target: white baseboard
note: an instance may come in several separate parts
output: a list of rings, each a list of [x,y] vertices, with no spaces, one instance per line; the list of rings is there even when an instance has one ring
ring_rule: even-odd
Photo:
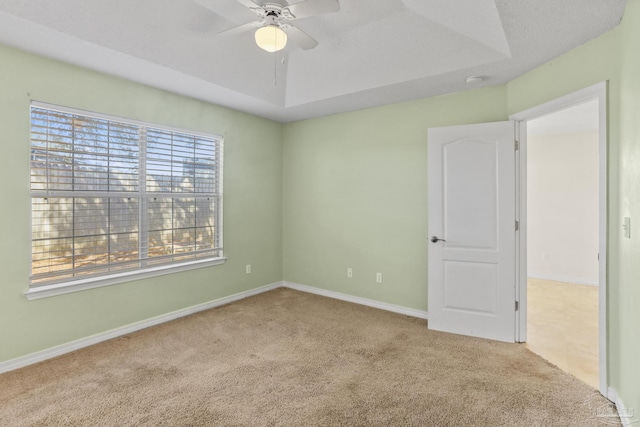
[[[637,424],[640,420],[640,417],[635,414],[633,408],[627,409],[622,400],[617,392],[613,387],[609,387],[607,393],[607,398],[613,402],[616,406],[617,412],[620,418],[623,427],[631,427],[632,424],[639,425]]]
[[[314,294],[345,301],[393,312],[423,319],[428,319],[428,313],[425,311],[382,302],[333,291],[323,289],[295,283],[284,281],[283,286],[293,289]]]
[[[527,271],[527,276],[530,278],[563,282],[568,283],[593,286],[598,286],[599,284],[597,280],[588,280],[582,277],[560,275],[541,273]]]
[[[23,356],[0,363],[0,374],[40,362],[111,339],[195,313],[223,305],[281,287],[286,287],[297,290],[385,310],[427,320],[427,312],[419,310],[363,298],[341,293],[289,282],[277,282],[251,290],[246,291],[158,316],[77,340]]]
[[[225,297],[179,310],[161,315],[101,333],[50,348],[0,363],[0,373],[6,372],[30,365],[108,340],[182,317],[223,305],[281,287],[283,282],[277,282],[275,283]]]

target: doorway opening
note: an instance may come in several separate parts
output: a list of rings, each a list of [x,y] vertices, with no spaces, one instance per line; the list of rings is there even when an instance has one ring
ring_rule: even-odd
[[[598,100],[593,100],[528,121],[527,128],[527,286],[528,293],[527,344],[531,350],[595,388],[599,388],[598,365],[598,121]]]
[[[606,350],[606,83],[602,83],[513,116],[518,123],[520,145],[519,162],[519,216],[521,231],[518,247],[519,271],[516,293],[522,309],[517,313],[517,341],[526,342],[531,350],[607,395]]]

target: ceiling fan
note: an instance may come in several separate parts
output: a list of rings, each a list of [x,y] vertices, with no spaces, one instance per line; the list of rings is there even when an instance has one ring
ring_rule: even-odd
[[[314,48],[319,43],[290,22],[296,19],[304,18],[321,14],[339,11],[340,7],[338,0],[307,0],[289,5],[269,2],[258,4],[250,0],[236,0],[256,14],[260,19],[221,32],[218,34],[233,35],[243,33],[258,28],[255,32],[255,39],[258,46],[269,52],[275,52],[284,48],[288,40],[305,50]]]

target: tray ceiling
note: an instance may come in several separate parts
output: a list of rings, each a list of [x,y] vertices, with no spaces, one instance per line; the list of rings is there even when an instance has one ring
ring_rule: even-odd
[[[315,49],[301,50],[290,43],[281,53],[267,53],[256,46],[251,32],[235,36],[218,35],[221,31],[256,19],[255,15],[235,0],[55,0],[0,0],[0,42],[50,57],[279,121],[286,122],[504,83],[549,60],[613,28],[620,22],[626,2],[622,0],[446,0],[341,0],[339,12],[295,20],[296,25],[320,43]],[[483,82],[468,86],[465,81],[470,75],[483,76]]]

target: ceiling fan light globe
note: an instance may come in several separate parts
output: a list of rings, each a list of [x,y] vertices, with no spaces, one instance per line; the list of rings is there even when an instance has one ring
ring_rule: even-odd
[[[275,52],[281,50],[286,46],[287,40],[287,35],[282,29],[275,25],[268,25],[260,28],[255,32],[255,40],[257,45],[264,50],[268,52]]]

